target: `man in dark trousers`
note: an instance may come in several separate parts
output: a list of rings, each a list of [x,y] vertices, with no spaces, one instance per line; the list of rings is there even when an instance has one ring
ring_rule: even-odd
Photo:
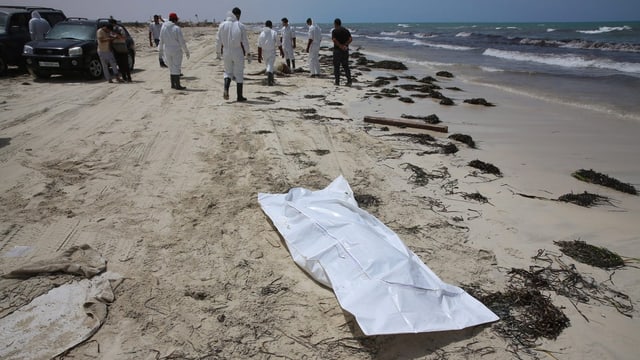
[[[342,27],[340,18],[336,18],[334,21],[334,28],[332,31],[332,40],[334,44],[333,53],[333,61],[334,69],[335,85],[339,85],[340,73],[340,65],[344,69],[346,78],[347,79],[346,86],[351,86],[352,80],[349,65],[349,45],[352,41],[352,37],[348,29]]]

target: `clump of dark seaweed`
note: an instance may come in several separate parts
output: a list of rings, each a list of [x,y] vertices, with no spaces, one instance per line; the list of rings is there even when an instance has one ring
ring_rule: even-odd
[[[606,204],[611,204],[610,199],[604,196],[599,195],[590,193],[586,192],[579,194],[570,193],[562,195],[557,199],[560,201],[572,203],[584,207],[588,207]]]
[[[444,145],[439,145],[440,147],[440,153],[445,154],[453,154],[458,152],[459,150],[457,146],[455,144],[451,143],[448,143]]]
[[[388,136],[393,136],[404,137],[409,138],[412,142],[417,143],[423,145],[433,145],[431,144],[437,140],[432,136],[428,134],[422,134],[400,133],[394,133],[396,134],[385,135]]]
[[[488,199],[484,196],[478,192],[474,192],[476,193],[464,193],[463,192],[462,197],[468,200],[472,200],[476,201],[480,203],[488,203]]]
[[[635,195],[639,195],[637,191],[633,185],[627,183],[623,183],[616,179],[612,178],[607,175],[590,170],[580,169],[572,174],[572,176],[582,181],[600,185],[604,186],[623,192]]]
[[[409,119],[422,120],[426,123],[431,124],[437,124],[441,122],[439,118],[436,114],[432,114],[427,116],[417,116],[411,115],[403,114],[402,113],[401,118]]]
[[[423,169],[415,165],[409,163],[400,164],[404,170],[409,170],[413,172],[409,179],[409,182],[419,186],[424,186],[428,184],[430,179],[445,179],[450,177],[450,175],[447,168],[445,167],[437,169],[430,173],[427,172]]]
[[[456,133],[449,136],[448,138],[451,139],[467,144],[470,148],[476,148],[475,143],[471,136],[467,135],[461,134]]]
[[[604,269],[613,269],[623,267],[625,264],[621,256],[603,247],[599,247],[588,244],[583,241],[576,240],[574,241],[554,241],[554,243],[560,247],[561,252],[579,262]]]
[[[482,98],[471,98],[473,99],[468,99],[464,100],[464,103],[467,103],[475,105],[481,105],[489,107],[491,107],[495,106],[495,104],[488,102],[486,99]]]
[[[470,162],[467,165],[476,168],[480,170],[484,173],[488,173],[493,174],[497,176],[501,176],[502,175],[500,169],[493,165],[479,160],[474,160]]]
[[[543,295],[540,291],[534,288],[518,287],[512,287],[503,292],[485,293],[477,289],[465,289],[500,317],[500,321],[494,326],[494,330],[503,337],[510,340],[515,347],[524,346],[528,348],[536,347],[538,338],[556,339],[564,329],[570,325],[570,321],[562,311],[552,303],[548,296]]]
[[[368,194],[355,194],[354,197],[359,206],[362,207],[368,208],[373,206],[377,206],[380,204],[380,200],[376,197],[372,195]]]

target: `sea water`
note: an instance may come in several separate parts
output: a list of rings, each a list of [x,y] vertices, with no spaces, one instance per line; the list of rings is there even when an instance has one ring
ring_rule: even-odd
[[[410,69],[447,70],[468,80],[528,95],[600,111],[640,122],[640,22],[593,22],[589,23],[371,23],[345,24],[353,35],[352,52],[358,49],[364,53],[381,58],[403,61]],[[326,42],[330,41],[331,24],[321,24]],[[304,27],[298,27],[299,31],[304,33]]]

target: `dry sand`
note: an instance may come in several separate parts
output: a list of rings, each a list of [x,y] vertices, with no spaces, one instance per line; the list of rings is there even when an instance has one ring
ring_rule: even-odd
[[[283,242],[257,204],[257,192],[281,193],[298,186],[319,190],[342,173],[358,195],[372,195],[380,204],[363,207],[391,228],[444,281],[457,285],[477,284],[487,291],[504,290],[511,267],[529,269],[539,248],[560,256],[555,240],[581,240],[638,259],[640,197],[577,181],[570,172],[591,168],[635,185],[639,185],[640,124],[581,108],[534,99],[459,79],[440,79],[444,85],[460,87],[464,92],[442,91],[458,103],[452,107],[442,106],[432,99],[419,99],[413,104],[368,96],[367,81],[378,75],[406,75],[412,72],[358,72],[355,87],[334,87],[328,66],[322,79],[310,79],[306,73],[277,77],[277,87],[265,87],[257,60],[246,66],[245,103],[222,100],[222,65],[214,56],[214,28],[185,28],[192,59],[183,61],[185,91],[170,90],[168,70],[159,68],[155,49],[148,47],[144,28],[136,31],[138,54],[132,84],[110,84],[70,77],[36,81],[24,74],[1,79],[0,107],[0,274],[31,261],[58,253],[74,245],[89,244],[108,260],[108,270],[123,275],[105,323],[92,338],[60,357],[82,359],[281,359],[512,359],[509,343],[489,325],[453,332],[364,337],[351,316],[341,310],[331,290],[316,283],[293,263]],[[565,359],[636,359],[640,326],[635,309],[628,318],[607,303],[574,304],[565,297],[546,292],[572,323],[556,340],[540,339],[535,350],[518,356]],[[480,149],[470,149],[460,142],[458,154],[423,154],[434,148],[389,135],[393,133],[431,134],[447,144],[446,134],[365,124],[363,115],[398,117],[402,114],[421,115],[437,114],[451,132],[472,135]],[[563,257],[561,261],[629,296],[634,305],[640,298],[640,279],[636,266],[607,272]],[[589,208],[549,200],[566,193],[587,191],[611,197],[614,204]],[[476,158],[500,167],[503,177],[480,174],[466,164]],[[422,186],[411,184],[408,163],[439,177]],[[483,107],[461,103],[465,98],[483,97],[499,106]],[[490,200],[486,203],[466,199],[463,195],[478,192]],[[7,256],[19,246],[29,246],[22,256]],[[306,69],[306,55],[298,51],[297,63]],[[26,299],[36,290],[24,286],[21,291]],[[3,294],[3,316],[11,311]]]

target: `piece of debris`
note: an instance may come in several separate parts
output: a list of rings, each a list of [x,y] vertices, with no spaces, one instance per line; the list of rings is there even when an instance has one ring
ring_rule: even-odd
[[[579,180],[591,183],[608,187],[616,190],[634,195],[638,195],[637,191],[633,185],[627,183],[623,183],[615,178],[612,178],[607,175],[590,170],[580,169],[571,175]]]
[[[422,121],[413,120],[409,119],[396,119],[380,117],[368,116],[364,116],[364,122],[371,123],[375,123],[387,125],[392,125],[402,127],[411,127],[425,129],[444,133],[448,132],[448,127],[443,125],[427,124]]]

